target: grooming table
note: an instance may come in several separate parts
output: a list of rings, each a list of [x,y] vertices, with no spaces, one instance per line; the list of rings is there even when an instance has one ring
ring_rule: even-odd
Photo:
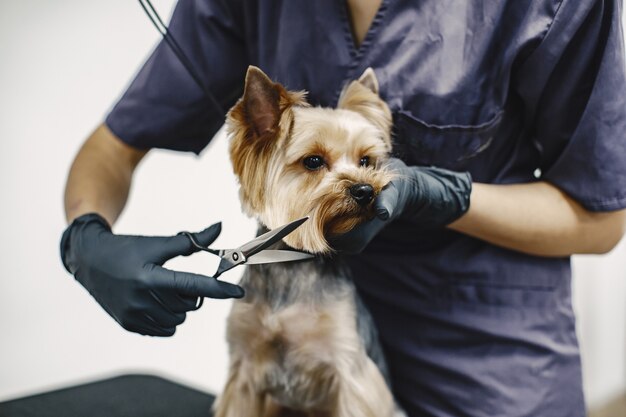
[[[124,375],[121,376],[22,398],[0,403],[0,417],[173,417],[210,417],[210,408],[214,400],[214,396],[155,376],[147,375]]]

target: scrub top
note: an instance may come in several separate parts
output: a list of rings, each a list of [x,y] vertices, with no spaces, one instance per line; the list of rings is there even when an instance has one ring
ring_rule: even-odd
[[[207,98],[166,44],[159,44],[107,118],[107,126],[124,141],[137,148],[163,148],[200,153],[223,123],[225,114],[241,94],[248,64],[256,65],[290,90],[308,89],[311,104],[335,107],[341,88],[370,66],[376,71],[382,95],[394,115],[394,152],[411,165],[431,165],[471,173],[474,181],[501,184],[549,181],[591,211],[608,211],[626,208],[626,88],[620,0],[384,0],[361,46],[355,45],[345,0],[179,0],[169,28],[193,62],[213,97]],[[361,255],[350,258],[357,285],[378,326],[390,370],[395,395],[410,416],[494,416],[573,417],[585,415],[580,362],[571,297],[570,259],[537,257],[512,251],[445,229],[423,230],[397,221],[388,226]]]

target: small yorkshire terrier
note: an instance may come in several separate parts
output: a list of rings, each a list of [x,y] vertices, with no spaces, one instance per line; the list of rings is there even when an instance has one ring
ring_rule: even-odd
[[[387,370],[371,317],[358,297],[348,269],[333,253],[326,237],[344,233],[373,216],[373,200],[393,176],[383,168],[391,148],[391,114],[387,105],[378,95],[378,83],[373,70],[368,68],[359,79],[348,84],[342,92],[336,109],[312,107],[305,100],[306,92],[293,92],[272,81],[257,67],[249,67],[243,96],[229,112],[227,120],[231,160],[240,184],[240,197],[244,211],[259,220],[262,231],[280,226],[298,218],[309,216],[309,220],[285,238],[279,245],[318,254],[315,260],[248,266],[240,284],[246,291],[245,297],[234,302],[228,321],[227,339],[230,347],[230,369],[227,383],[215,406],[215,417],[325,416],[332,417],[389,417],[399,412],[389,388]]]

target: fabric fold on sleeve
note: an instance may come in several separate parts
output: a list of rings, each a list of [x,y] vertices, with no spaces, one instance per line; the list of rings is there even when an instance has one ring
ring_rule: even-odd
[[[161,41],[139,71],[126,91],[107,116],[106,123],[113,133],[126,143],[140,149],[160,148],[198,153],[205,147],[224,123],[225,114],[242,93],[248,60],[243,35],[242,20],[237,7],[238,1],[216,0],[212,1],[194,0],[179,0],[169,24],[170,31],[182,48],[213,97],[209,99],[166,43]]]
[[[522,98],[532,139],[541,156],[542,179],[554,184],[591,211],[609,211],[626,208],[626,72],[621,17],[621,0],[564,0],[551,26],[542,42],[529,57],[516,75],[515,89]]]

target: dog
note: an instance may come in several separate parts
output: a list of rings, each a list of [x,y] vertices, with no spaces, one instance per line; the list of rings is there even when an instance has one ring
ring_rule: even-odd
[[[261,232],[280,226],[298,218],[309,216],[309,220],[285,238],[276,248],[292,248],[316,254],[315,260],[248,266],[239,284],[247,291],[245,297],[234,302],[228,319],[227,334],[230,356],[230,367],[227,382],[214,407],[215,417],[274,417],[283,416],[384,417],[401,414],[390,391],[387,370],[372,319],[358,297],[348,268],[332,250],[328,238],[348,231],[373,216],[373,200],[394,175],[383,168],[391,150],[391,112],[378,93],[378,84],[374,71],[370,68],[343,89],[336,108],[313,107],[306,102],[306,92],[289,91],[252,65],[247,71],[243,96],[228,113],[226,125],[230,142],[230,157],[240,188],[240,199],[245,213],[258,219]]]

